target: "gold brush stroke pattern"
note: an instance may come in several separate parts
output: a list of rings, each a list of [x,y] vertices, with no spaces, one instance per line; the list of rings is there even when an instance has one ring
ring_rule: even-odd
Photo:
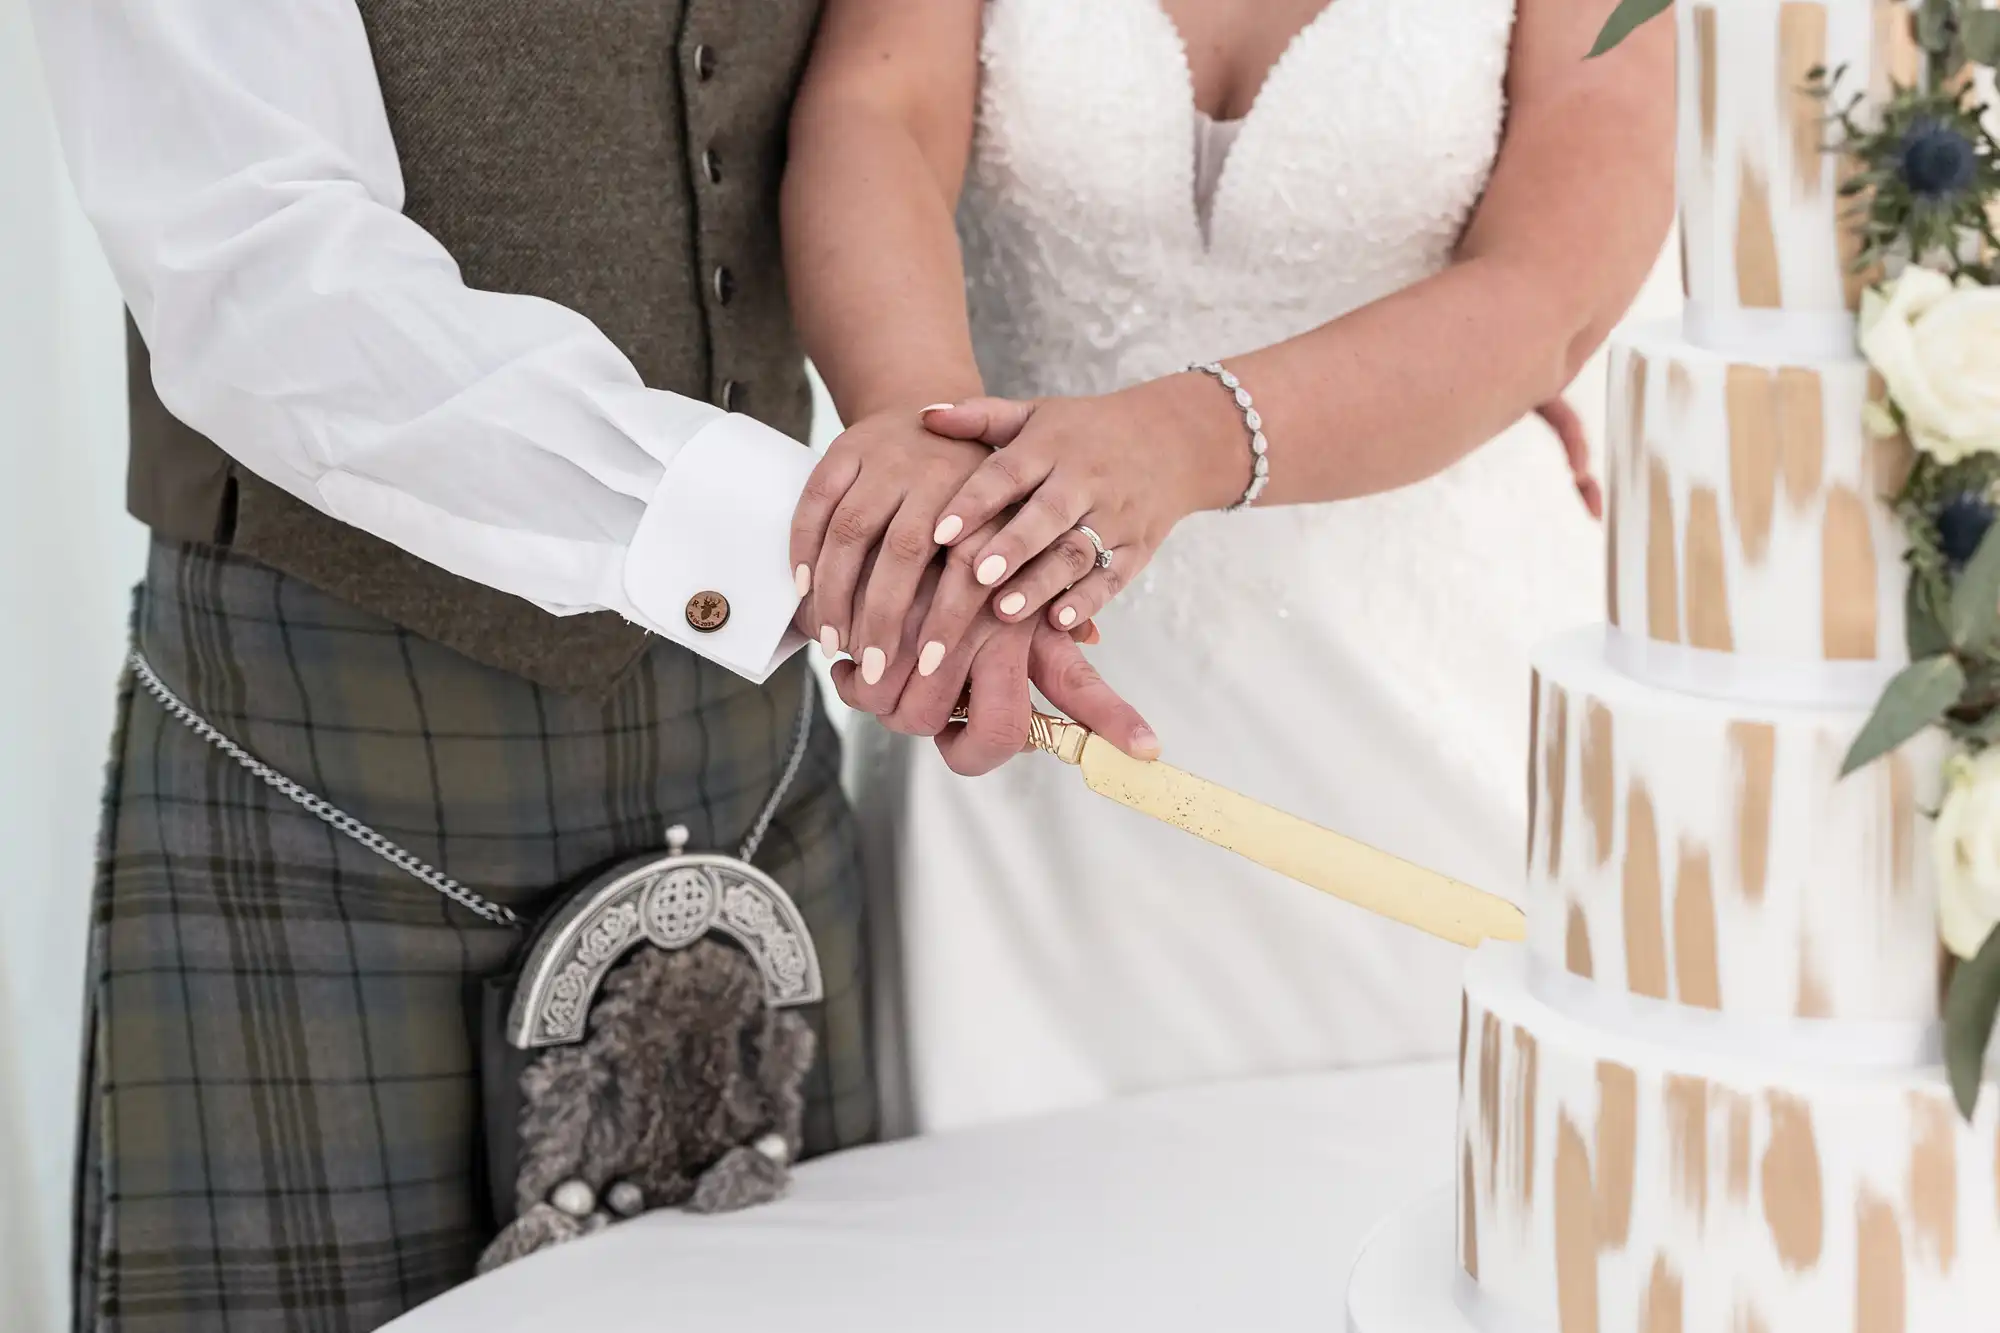
[[[1636,1160],[1637,1098],[1636,1076],[1633,1069],[1601,1060],[1596,1067],[1599,1097],[1596,1131],[1596,1238],[1609,1249],[1622,1249],[1630,1239]]]
[[[1891,888],[1895,897],[1904,897],[1915,890],[1915,861],[1917,826],[1919,818],[1915,793],[1915,776],[1908,756],[1900,751],[1888,756],[1887,771],[1888,814],[1891,858]]]
[[[1582,1136],[1566,1114],[1559,1119],[1554,1163],[1555,1217],[1555,1260],[1559,1316],[1558,1333],[1597,1333],[1599,1323],[1598,1262],[1598,1228],[1593,1223],[1591,1163]]]
[[[1464,1144],[1462,1174],[1459,1188],[1462,1208],[1461,1233],[1461,1265],[1466,1274],[1475,1281],[1479,1278],[1479,1264],[1477,1230],[1477,1212],[1473,1152],[1469,1141]]]
[[[1758,1310],[1753,1306],[1745,1305],[1739,1307],[1736,1313],[1734,1333],[1771,1333],[1770,1326]]]
[[[1900,493],[1914,464],[1916,451],[1905,433],[1899,432],[1891,437],[1871,435],[1867,458],[1868,470],[1867,490],[1870,494],[1887,499]],[[1867,397],[1869,402],[1884,402],[1887,398],[1887,386],[1879,373],[1871,369],[1868,374]]]
[[[1698,94],[1698,111],[1703,162],[1711,171],[1716,140],[1718,99],[1717,16],[1714,7],[1703,5],[1695,8],[1692,15]]]
[[[1707,850],[1692,842],[1681,842],[1673,910],[1674,966],[1677,998],[1685,1005],[1712,1010],[1721,1009],[1716,912],[1710,861]]]
[[[1768,184],[1765,178],[1746,158],[1740,162],[1735,256],[1738,300],[1746,308],[1776,309],[1783,305],[1779,263]]]
[[[1906,0],[1875,0],[1874,9],[1875,32],[1872,47],[1874,62],[1871,74],[1870,90],[1872,99],[1886,98],[1895,84],[1907,87],[1916,86],[1922,71],[1922,53],[1915,37],[1912,14]]]
[[[1676,565],[1675,532],[1670,474],[1662,461],[1649,455],[1647,466],[1647,634],[1653,639],[1665,642],[1678,642],[1680,638],[1678,576]]]
[[[1486,1168],[1489,1191],[1497,1193],[1501,1127],[1500,1112],[1502,1028],[1498,1017],[1486,1012],[1482,1019],[1479,1077],[1479,1094],[1480,1126],[1487,1158]]]
[[[1725,390],[1733,516],[1744,554],[1753,565],[1762,561],[1767,551],[1772,523],[1779,449],[1774,376],[1760,367],[1732,364],[1726,371]]]
[[[1799,965],[1795,1011],[1800,1018],[1827,1018],[1833,1016],[1830,993],[1824,981],[1817,973],[1810,940],[1802,937],[1798,954]]]
[[[1855,1317],[1855,1333],[1904,1333],[1906,1314],[1906,1279],[1901,1232],[1892,1205],[1864,1189],[1856,1202],[1857,1246]]]
[[[1669,1174],[1673,1182],[1675,1196],[1690,1210],[1699,1228],[1706,1214],[1708,1179],[1708,1119],[1709,1089],[1706,1080],[1697,1077],[1670,1075],[1665,1078],[1663,1091]]]
[[[1667,377],[1667,398],[1670,422],[1677,427],[1692,404],[1695,390],[1692,374],[1684,363],[1676,360],[1668,362]]]
[[[1614,470],[1606,491],[1606,576],[1605,580],[1606,602],[1606,621],[1614,628],[1620,625],[1618,584],[1619,570],[1619,500],[1622,488]]]
[[[1535,859],[1536,838],[1538,833],[1537,817],[1539,806],[1541,778],[1539,759],[1540,755],[1542,679],[1537,669],[1531,669],[1530,726],[1531,743],[1528,748],[1526,865],[1532,870]]]
[[[1568,918],[1566,934],[1565,967],[1569,973],[1587,979],[1593,978],[1594,972],[1593,961],[1587,919],[1580,905],[1573,901],[1568,904]]]
[[[1761,901],[1765,892],[1768,869],[1775,758],[1775,728],[1771,724],[1736,721],[1729,724],[1728,731],[1735,782],[1734,795],[1738,826],[1738,881],[1745,898],[1754,904]]]
[[[1683,1300],[1681,1279],[1669,1264],[1665,1253],[1656,1256],[1648,1282],[1645,1306],[1640,1324],[1640,1333],[1683,1333]]]
[[[1779,438],[1780,468],[1786,498],[1795,509],[1803,510],[1816,500],[1823,482],[1825,447],[1823,383],[1818,371],[1796,367],[1782,367],[1776,373],[1776,407]]]
[[[1591,832],[1593,861],[1600,867],[1606,865],[1612,855],[1616,796],[1615,782],[1613,714],[1601,701],[1591,697],[1585,710],[1581,741],[1581,803]]]
[[[1687,642],[1696,647],[1725,652],[1733,650],[1733,637],[1718,495],[1711,487],[1693,487],[1689,496],[1685,542],[1686,576],[1685,581]]]
[[[1914,1143],[1910,1161],[1908,1190],[1916,1250],[1942,1273],[1948,1274],[1954,1266],[1956,1255],[1957,1176],[1956,1119],[1950,1106],[1936,1097],[1913,1093],[1911,1100]]]
[[[1822,530],[1822,635],[1824,656],[1830,660],[1868,660],[1877,654],[1877,565],[1867,500],[1850,488],[1838,485],[1829,492]]]
[[[1515,1027],[1513,1031],[1515,1050],[1514,1073],[1514,1147],[1521,1200],[1524,1211],[1531,1209],[1534,1190],[1537,1085],[1538,1081],[1538,1047],[1534,1035],[1524,1028]]]
[[[1812,1269],[1819,1262],[1824,1242],[1823,1191],[1821,1169],[1810,1108],[1804,1100],[1773,1089],[1767,1094],[1771,1126],[1760,1174],[1764,1216],[1780,1260],[1787,1270],[1797,1273]]]
[[[1627,991],[1657,999],[1667,999],[1668,976],[1665,949],[1661,863],[1656,820],[1650,795],[1643,784],[1634,782],[1628,792],[1622,902]]]
[[[1811,71],[1825,64],[1827,15],[1824,5],[1793,0],[1780,6],[1779,56],[1775,87],[1780,114],[1790,128],[1792,166],[1799,196],[1810,202],[1822,193],[1825,166],[1823,110],[1818,100],[1806,90]]]
[[[1557,879],[1561,871],[1566,799],[1567,735],[1568,700],[1566,692],[1559,687],[1551,690],[1548,729],[1544,762],[1548,783],[1548,873],[1551,880]]]
[[[1723,1103],[1726,1126],[1726,1187],[1730,1201],[1739,1206],[1747,1203],[1750,1193],[1752,1158],[1752,1130],[1754,1103],[1748,1095],[1726,1090],[1717,1090],[1716,1096]]]

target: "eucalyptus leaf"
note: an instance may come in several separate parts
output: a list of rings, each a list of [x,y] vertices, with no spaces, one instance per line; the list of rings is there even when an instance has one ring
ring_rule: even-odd
[[[1992,67],[2000,64],[2000,11],[1970,10],[1961,17],[1961,35],[1967,57],[1976,64]]]
[[[1622,0],[1606,23],[1589,54],[1592,59],[1613,49],[1625,40],[1634,30],[1656,17],[1670,7],[1672,0]]]
[[[1944,1008],[1946,1065],[1955,1101],[1966,1120],[1971,1121],[1979,1097],[1986,1057],[1996,1016],[2000,1011],[2000,928],[1990,933],[1975,957],[1958,964],[1947,993]]]
[[[1928,603],[1920,577],[1912,577],[1907,585],[1905,618],[1907,651],[1912,661],[1919,661],[1945,652],[1950,646],[1949,637],[1939,619]]]
[[[1951,41],[1956,17],[1952,0],[1924,0],[1915,16],[1915,37],[1920,47],[1931,53],[1943,53]]]
[[[1957,659],[1945,653],[1913,662],[1892,680],[1844,759],[1841,773],[1843,777],[1889,752],[1934,723],[1959,700],[1966,683],[1965,672]]]
[[[1946,627],[1953,645],[1963,650],[1976,650],[1992,644],[2000,635],[2000,524],[1995,524],[1985,534],[1976,550],[1954,583],[1946,619]]]

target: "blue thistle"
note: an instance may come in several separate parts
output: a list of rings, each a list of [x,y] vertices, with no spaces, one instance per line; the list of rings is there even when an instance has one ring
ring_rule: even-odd
[[[1983,495],[1975,492],[1961,492],[1944,500],[1935,513],[1935,524],[1939,548],[1954,571],[1962,569],[1976,552],[1995,520],[1996,513],[1994,504]]]
[[[1976,148],[1972,141],[1955,127],[1941,121],[1926,119],[1914,123],[1903,137],[1897,157],[1898,172],[1912,193],[1919,197],[1935,199],[1957,196],[1974,184],[1978,165]]]

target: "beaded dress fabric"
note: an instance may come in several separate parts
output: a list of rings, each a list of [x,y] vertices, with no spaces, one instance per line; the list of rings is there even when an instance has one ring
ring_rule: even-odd
[[[1155,0],[988,0],[976,136],[960,216],[975,344],[990,393],[1021,397],[1100,393],[1288,339],[1436,273],[1448,263],[1490,173],[1502,132],[1514,0],[1334,0],[1291,41],[1238,126],[1203,126],[1179,32]],[[1571,489],[1559,449],[1539,426],[1521,426],[1429,482],[1358,502],[1198,516],[1181,525],[1147,572],[1103,616],[1093,662],[1155,725],[1170,761],[1401,855],[1517,897],[1525,794],[1529,645],[1601,609],[1601,540]],[[1070,770],[1033,756],[977,783],[952,778],[926,746],[914,758],[899,861],[919,1116],[939,1128],[1170,1084],[1445,1053],[1456,1039],[1459,953],[1298,887],[1089,794]],[[1222,150],[1204,225],[1200,168]],[[1272,437],[1273,469],[1313,442]]]

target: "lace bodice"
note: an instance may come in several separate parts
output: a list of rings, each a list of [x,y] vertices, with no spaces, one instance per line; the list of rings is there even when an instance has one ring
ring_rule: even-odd
[[[1099,393],[1289,337],[1431,274],[1446,262],[1488,175],[1501,131],[1514,0],[1335,0],[1297,36],[1268,75],[1230,151],[1214,196],[1210,235],[1205,241],[1194,205],[1193,89],[1183,44],[1157,0],[989,0],[982,51],[983,76],[976,138],[960,217],[977,351],[991,391],[1007,395]]]

